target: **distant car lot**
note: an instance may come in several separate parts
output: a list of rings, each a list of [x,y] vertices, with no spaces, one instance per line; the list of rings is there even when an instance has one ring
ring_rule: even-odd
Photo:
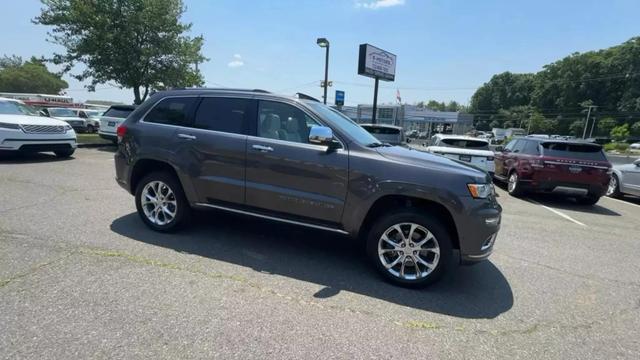
[[[499,200],[504,209],[502,230],[491,260],[471,268],[455,268],[450,277],[426,290],[407,290],[383,283],[367,265],[357,244],[346,243],[340,236],[219,213],[199,213],[194,226],[184,233],[170,235],[151,232],[140,222],[130,198],[114,181],[113,152],[103,149],[77,149],[73,160],[57,160],[53,155],[38,154],[0,159],[0,312],[0,347],[5,358],[175,357],[242,357],[259,356],[304,358],[327,353],[326,340],[331,339],[331,352],[339,357],[370,358],[398,356],[400,347],[403,357],[466,358],[633,358],[640,350],[639,283],[637,259],[640,254],[640,201],[630,196],[622,200],[604,198],[591,208],[543,195],[515,199],[498,187]]]

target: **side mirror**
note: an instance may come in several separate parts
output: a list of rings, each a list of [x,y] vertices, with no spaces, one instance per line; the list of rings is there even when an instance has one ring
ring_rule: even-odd
[[[46,116],[44,117],[48,116],[47,113],[42,110],[41,110],[37,113],[41,116]]]
[[[334,138],[333,132],[331,128],[323,126],[312,126],[309,135],[308,140],[310,144],[313,144],[327,146],[330,148],[336,148],[339,144]]]
[[[411,143],[411,139],[410,138],[406,138],[406,143]]]

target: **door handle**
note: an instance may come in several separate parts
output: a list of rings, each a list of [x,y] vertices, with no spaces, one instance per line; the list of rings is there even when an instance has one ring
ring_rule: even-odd
[[[178,135],[177,133],[177,137],[181,139],[190,140],[195,140],[196,138],[196,136],[192,135],[179,133]]]
[[[274,149],[271,147],[262,145],[254,144],[256,145],[252,145],[252,149],[257,151],[264,152],[272,152]]]

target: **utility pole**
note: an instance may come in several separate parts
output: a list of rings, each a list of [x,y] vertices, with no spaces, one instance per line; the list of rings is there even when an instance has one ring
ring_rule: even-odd
[[[597,121],[597,117],[594,117],[591,128],[589,138],[592,138],[593,137],[593,133],[596,121]]]
[[[379,79],[377,76],[375,77],[374,90],[373,106],[372,113],[372,118],[371,122],[372,124],[376,124],[377,118],[377,101],[378,91]]]
[[[584,127],[583,134],[583,139],[587,138],[586,137],[587,129],[590,116],[590,115],[592,108],[597,108],[597,106],[591,105],[589,105],[588,108],[588,112]]]

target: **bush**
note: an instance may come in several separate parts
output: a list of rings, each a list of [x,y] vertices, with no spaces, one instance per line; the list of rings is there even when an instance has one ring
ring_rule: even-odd
[[[629,148],[629,144],[625,143],[609,143],[604,145],[604,150],[607,151],[613,151],[626,152]]]

